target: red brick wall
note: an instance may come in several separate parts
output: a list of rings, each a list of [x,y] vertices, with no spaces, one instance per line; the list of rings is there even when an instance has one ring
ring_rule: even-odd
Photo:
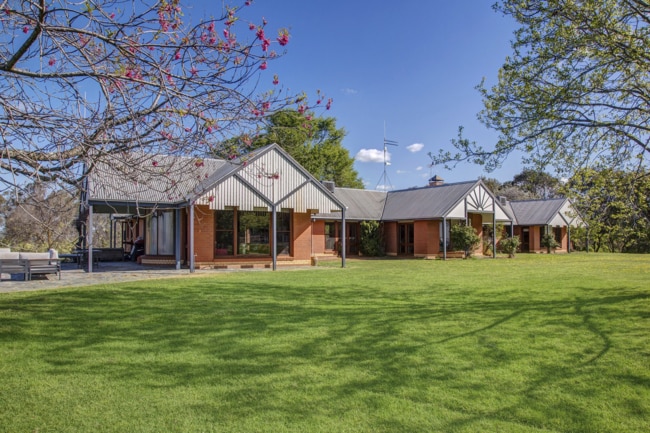
[[[414,224],[414,255],[417,257],[431,257],[439,252],[439,221],[416,221]]]
[[[214,212],[207,207],[209,206],[196,206],[194,212],[194,251],[196,256],[195,260],[199,262],[212,261],[214,257]]]
[[[294,259],[299,260],[307,260],[311,257],[312,251],[311,226],[312,226],[310,213],[293,213],[293,248],[292,250]]]
[[[313,221],[312,230],[312,243],[313,253],[316,255],[325,253],[325,221],[321,220]]]
[[[397,255],[397,222],[386,222],[384,225],[384,236],[386,243],[386,254],[391,255]]]

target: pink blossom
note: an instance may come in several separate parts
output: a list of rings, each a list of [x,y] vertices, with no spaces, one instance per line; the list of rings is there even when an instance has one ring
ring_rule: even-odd
[[[281,31],[279,36],[277,39],[280,45],[283,46],[287,45],[289,41],[289,35],[287,31],[286,30],[282,30],[284,31]]]
[[[265,61],[261,63],[259,68],[262,70],[266,70],[268,66],[266,61]]]
[[[257,27],[252,23],[250,23],[249,26],[249,30],[253,30]]]
[[[250,6],[252,3],[252,1],[251,0],[247,0],[245,3],[246,6]]]
[[[329,98],[327,104],[326,103],[326,108],[328,111],[331,107],[331,103],[332,105],[333,99],[331,98]]]
[[[111,20],[115,18],[116,14],[115,16],[115,13],[111,13],[110,16],[110,18]]]
[[[198,69],[194,66],[193,65],[190,71],[191,75],[196,75],[198,73]]]
[[[56,62],[56,60],[52,57],[51,57],[48,62],[49,67],[50,66],[54,66]]]
[[[214,200],[214,196],[210,195],[212,196],[209,196],[208,200],[209,202],[213,202]]]
[[[181,55],[180,51],[176,51],[174,58],[176,60],[177,60],[181,59]]]
[[[156,167],[158,166],[158,161],[155,161],[155,159],[152,163],[153,166]]]
[[[29,32],[29,28],[28,26],[24,26],[23,29],[23,33],[25,33],[25,34]]]
[[[279,78],[277,74],[275,75],[274,76],[273,83],[274,85],[278,85],[279,83]]]
[[[264,30],[263,28],[259,28],[256,33],[258,39],[263,41],[265,39],[265,35]]]

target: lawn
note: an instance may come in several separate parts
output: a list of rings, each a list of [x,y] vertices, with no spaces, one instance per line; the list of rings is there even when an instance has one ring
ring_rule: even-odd
[[[0,294],[0,431],[5,432],[569,432],[644,432],[650,424],[650,256],[575,254],[567,255],[520,255],[513,259],[481,259],[438,261],[410,260],[348,260],[345,270],[330,262],[310,270],[222,273],[209,276],[25,293]]]

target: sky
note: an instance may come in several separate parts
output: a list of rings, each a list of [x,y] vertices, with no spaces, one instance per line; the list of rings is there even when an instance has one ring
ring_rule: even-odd
[[[513,20],[494,11],[491,6],[495,0],[404,0],[398,1],[353,0],[256,0],[246,10],[246,17],[268,20],[267,35],[274,35],[275,29],[286,28],[290,31],[290,40],[284,57],[269,64],[268,75],[278,74],[282,83],[297,93],[304,91],[313,99],[318,89],[334,101],[330,110],[315,114],[335,118],[337,127],[347,130],[343,145],[355,159],[355,166],[367,189],[402,189],[427,185],[427,179],[436,174],[448,182],[474,180],[483,175],[506,182],[522,170],[520,159],[512,155],[498,171],[487,173],[479,165],[461,164],[449,171],[441,166],[431,167],[428,153],[454,149],[450,140],[456,138],[459,126],[463,126],[466,137],[489,149],[496,142],[497,134],[480,123],[476,116],[483,107],[481,97],[476,87],[484,78],[487,85],[496,84],[499,68],[511,52],[510,43],[516,26]],[[184,12],[192,19],[220,15],[222,4],[221,0],[194,0]],[[384,176],[383,142],[385,138],[399,144],[387,147],[389,162]],[[245,33],[245,24],[239,32]]]

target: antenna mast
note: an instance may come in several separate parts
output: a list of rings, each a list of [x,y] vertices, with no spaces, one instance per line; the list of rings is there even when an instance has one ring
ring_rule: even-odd
[[[391,164],[388,162],[387,153],[387,146],[398,146],[397,142],[393,140],[386,139],[386,127],[384,122],[384,128],[383,151],[383,173],[378,182],[375,189],[378,189],[380,185],[382,185],[382,189],[386,190],[393,189],[393,188],[387,173],[387,166]]]

